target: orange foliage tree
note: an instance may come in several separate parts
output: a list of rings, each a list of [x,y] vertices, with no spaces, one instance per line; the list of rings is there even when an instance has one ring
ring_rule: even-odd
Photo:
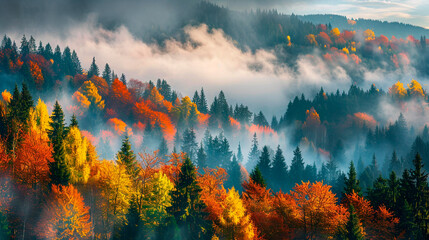
[[[294,199],[296,203],[298,223],[300,230],[298,234],[301,238],[310,239],[324,238],[325,237],[333,236],[341,225],[345,224],[347,220],[347,209],[342,206],[336,204],[337,200],[335,194],[331,192],[331,186],[325,185],[321,182],[309,183],[311,182],[304,182],[301,184],[295,186],[291,192],[291,195]]]
[[[37,88],[40,89],[42,88],[44,82],[44,78],[41,70],[37,63],[33,62],[34,61],[29,61],[29,63],[30,71],[34,81]]]
[[[49,145],[47,141],[42,139],[39,135],[34,132],[30,132],[30,133],[23,135],[22,140],[23,139],[17,149],[17,153],[13,163],[13,174],[17,181],[23,184],[26,184],[34,188],[39,184],[43,184],[49,182],[49,163],[53,161],[52,154],[52,149]]]
[[[92,230],[92,225],[90,221],[89,208],[85,206],[83,198],[76,188],[72,185],[66,186],[58,185],[53,185],[52,188],[51,198],[46,207],[46,211],[44,217],[39,226],[41,238],[52,239],[90,239]]]

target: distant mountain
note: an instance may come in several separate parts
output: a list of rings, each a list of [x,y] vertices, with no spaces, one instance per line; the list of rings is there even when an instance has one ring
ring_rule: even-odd
[[[351,24],[345,16],[329,14],[312,14],[308,15],[299,16],[297,17],[303,21],[310,22],[314,24],[327,24],[331,23],[332,27],[337,27],[341,30],[347,29],[348,30],[363,30],[370,29],[374,31],[377,35],[381,34],[386,36],[390,38],[390,37],[394,36],[400,38],[405,38],[411,35],[418,39],[422,36],[429,36],[429,29],[413,25],[396,22],[391,22],[358,18],[360,19],[351,19],[355,21],[355,24]]]

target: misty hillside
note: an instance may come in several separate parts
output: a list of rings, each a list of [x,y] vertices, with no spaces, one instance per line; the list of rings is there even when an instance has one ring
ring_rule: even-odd
[[[390,37],[394,36],[398,38],[407,38],[410,34],[416,38],[420,38],[422,36],[429,36],[429,29],[409,24],[402,23],[398,22],[392,22],[375,20],[359,18],[360,19],[352,19],[356,23],[348,21],[347,17],[338,15],[330,14],[310,14],[308,15],[302,15],[296,16],[301,20],[307,22],[307,21],[317,25],[318,24],[330,24],[335,27],[337,27],[341,30],[359,30],[363,31],[367,29],[370,29],[380,34]]]

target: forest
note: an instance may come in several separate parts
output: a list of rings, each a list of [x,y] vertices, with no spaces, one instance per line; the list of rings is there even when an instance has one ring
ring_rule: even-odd
[[[166,32],[154,27],[158,35],[149,37],[162,49],[164,40],[173,36],[186,43],[186,34],[180,31],[189,24],[206,26],[208,30],[221,29],[236,42],[238,49],[250,48],[250,52],[261,48],[274,50],[278,62],[294,68],[301,55],[320,55],[324,62],[333,69],[340,67],[351,76],[352,83],[347,90],[325,91],[322,85],[314,95],[296,92],[294,97],[273,115],[239,102],[234,102],[221,89],[210,102],[207,96],[212,90],[197,86],[193,95],[187,96],[175,89],[164,79],[135,79],[115,70],[107,63],[99,66],[95,54],[89,66],[83,66],[76,51],[67,46],[52,45],[24,35],[18,40],[4,34],[0,49],[0,218],[0,239],[290,239],[429,239],[429,191],[428,178],[429,158],[428,95],[421,80],[429,73],[426,36],[401,38],[378,35],[372,30],[340,30],[329,23],[315,25],[294,15],[286,15],[273,11],[236,12],[207,2],[197,4],[199,11],[187,14],[179,28]],[[390,83],[387,89],[374,83],[365,85],[363,68],[381,68],[398,73],[406,71],[415,66],[414,78]],[[240,21],[246,22],[239,32]],[[197,42],[188,47],[199,47]],[[252,65],[256,72],[261,67]]]

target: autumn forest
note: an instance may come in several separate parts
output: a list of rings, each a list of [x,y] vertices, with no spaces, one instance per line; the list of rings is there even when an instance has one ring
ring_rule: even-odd
[[[356,19],[346,19],[345,27],[336,27],[335,22],[323,24],[308,21],[322,16],[308,17],[282,14],[276,10],[239,11],[208,2],[189,1],[187,7],[172,5],[181,14],[175,24],[136,28],[124,19],[121,26],[101,16],[96,29],[97,39],[86,48],[70,41],[43,42],[47,35],[36,41],[37,34],[4,30],[0,50],[0,239],[261,239],[344,239],[429,239],[429,96],[426,89],[429,72],[429,41],[425,36],[387,37],[368,28],[361,29]],[[373,22],[380,28],[403,35],[403,29],[421,33],[426,30],[405,25]],[[198,78],[201,72],[215,78],[224,78],[223,72],[231,71],[231,79],[181,80],[192,76],[182,68],[190,68]],[[234,70],[213,59],[213,70],[200,63],[217,57],[216,50]],[[119,34],[121,53],[131,55],[132,61],[121,64],[122,55],[113,52]],[[128,68],[134,62],[142,69]],[[143,55],[151,61],[141,61]]]

